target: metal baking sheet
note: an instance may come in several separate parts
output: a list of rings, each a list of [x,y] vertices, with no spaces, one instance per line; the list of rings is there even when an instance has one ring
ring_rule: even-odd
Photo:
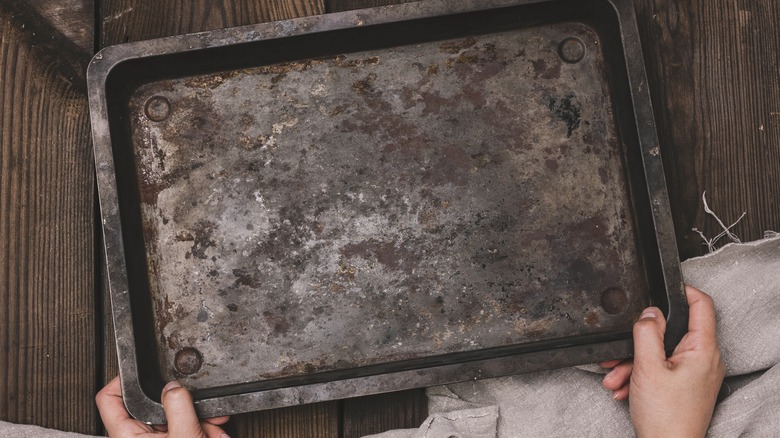
[[[157,394],[166,381],[177,378],[194,391],[201,415],[225,414],[570,365],[631,355],[630,330],[636,315],[650,303],[663,307],[670,316],[670,347],[684,330],[685,308],[659,153],[630,2],[595,0],[582,2],[474,1],[455,5],[436,1],[350,12],[116,46],[100,51],[89,68],[90,98],[111,295],[125,399],[131,414],[147,422],[164,421]]]

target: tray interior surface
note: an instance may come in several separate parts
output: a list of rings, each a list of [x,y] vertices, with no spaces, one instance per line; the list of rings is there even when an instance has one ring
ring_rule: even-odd
[[[648,277],[658,273],[643,249],[652,231],[644,204],[632,198],[632,187],[644,177],[626,123],[627,96],[616,77],[622,58],[605,49],[604,30],[586,19],[504,27],[496,31],[471,29],[366,51],[332,50],[321,56],[287,54],[286,62],[256,62],[257,66],[195,75],[163,58],[156,61],[173,74],[137,85],[124,102],[129,150],[117,153],[117,175],[129,271],[144,275],[133,292],[135,332],[140,344],[151,342],[137,351],[143,374],[160,382],[178,378],[197,390],[416,360],[587,335],[630,331],[635,315],[651,301]]]

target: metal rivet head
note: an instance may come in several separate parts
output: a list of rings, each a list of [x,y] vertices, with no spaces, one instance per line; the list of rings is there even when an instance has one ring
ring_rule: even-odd
[[[584,58],[586,51],[586,46],[579,38],[573,37],[568,37],[561,42],[558,48],[559,55],[566,63],[576,63],[580,61]]]
[[[145,114],[148,119],[155,122],[159,122],[169,118],[171,111],[171,103],[166,97],[160,96],[153,96],[145,103]]]
[[[628,297],[626,293],[622,288],[616,287],[612,287],[603,291],[601,297],[601,306],[607,314],[617,314],[622,312],[628,307]]]
[[[197,349],[190,347],[186,347],[176,353],[174,360],[174,366],[176,370],[182,374],[188,375],[196,373],[201,368],[203,361],[202,355]]]

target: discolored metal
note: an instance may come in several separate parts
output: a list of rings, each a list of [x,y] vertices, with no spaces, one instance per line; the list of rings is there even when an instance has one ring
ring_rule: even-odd
[[[148,99],[145,105],[144,112],[148,119],[154,122],[159,122],[168,118],[171,112],[171,103],[167,98],[160,96],[153,96]]]
[[[586,51],[585,43],[580,39],[576,37],[568,37],[561,42],[558,49],[561,57],[566,63],[576,63],[580,61],[584,58]]]
[[[618,314],[626,310],[630,302],[626,291],[619,287],[611,287],[604,291],[601,296],[601,306],[606,313],[614,315],[614,314]]]
[[[186,347],[177,352],[174,359],[174,364],[175,370],[184,375],[190,375],[199,371],[203,362],[203,358],[201,354],[196,348]]]
[[[97,54],[90,71],[103,81],[90,88],[96,155],[123,386],[128,394],[154,394],[165,381],[179,377],[195,393],[200,414],[210,416],[617,358],[630,353],[630,331],[635,317],[648,304],[668,305],[671,332],[675,334],[680,290],[678,263],[668,228],[668,209],[654,134],[647,96],[630,85],[643,74],[628,1],[540,2],[492,0],[454,5],[443,1],[423,2],[119,46]],[[153,422],[163,418],[157,402],[140,395],[127,405],[132,414]]]

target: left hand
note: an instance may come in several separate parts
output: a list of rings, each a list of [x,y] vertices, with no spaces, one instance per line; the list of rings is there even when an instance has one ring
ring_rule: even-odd
[[[168,422],[167,426],[151,426],[133,419],[126,410],[122,398],[120,380],[117,376],[103,388],[96,396],[96,403],[102,420],[110,437],[115,438],[229,438],[220,426],[226,423],[230,417],[218,417],[200,421],[197,416],[190,393],[177,382],[173,381],[166,385],[162,392],[161,398],[165,413]]]

